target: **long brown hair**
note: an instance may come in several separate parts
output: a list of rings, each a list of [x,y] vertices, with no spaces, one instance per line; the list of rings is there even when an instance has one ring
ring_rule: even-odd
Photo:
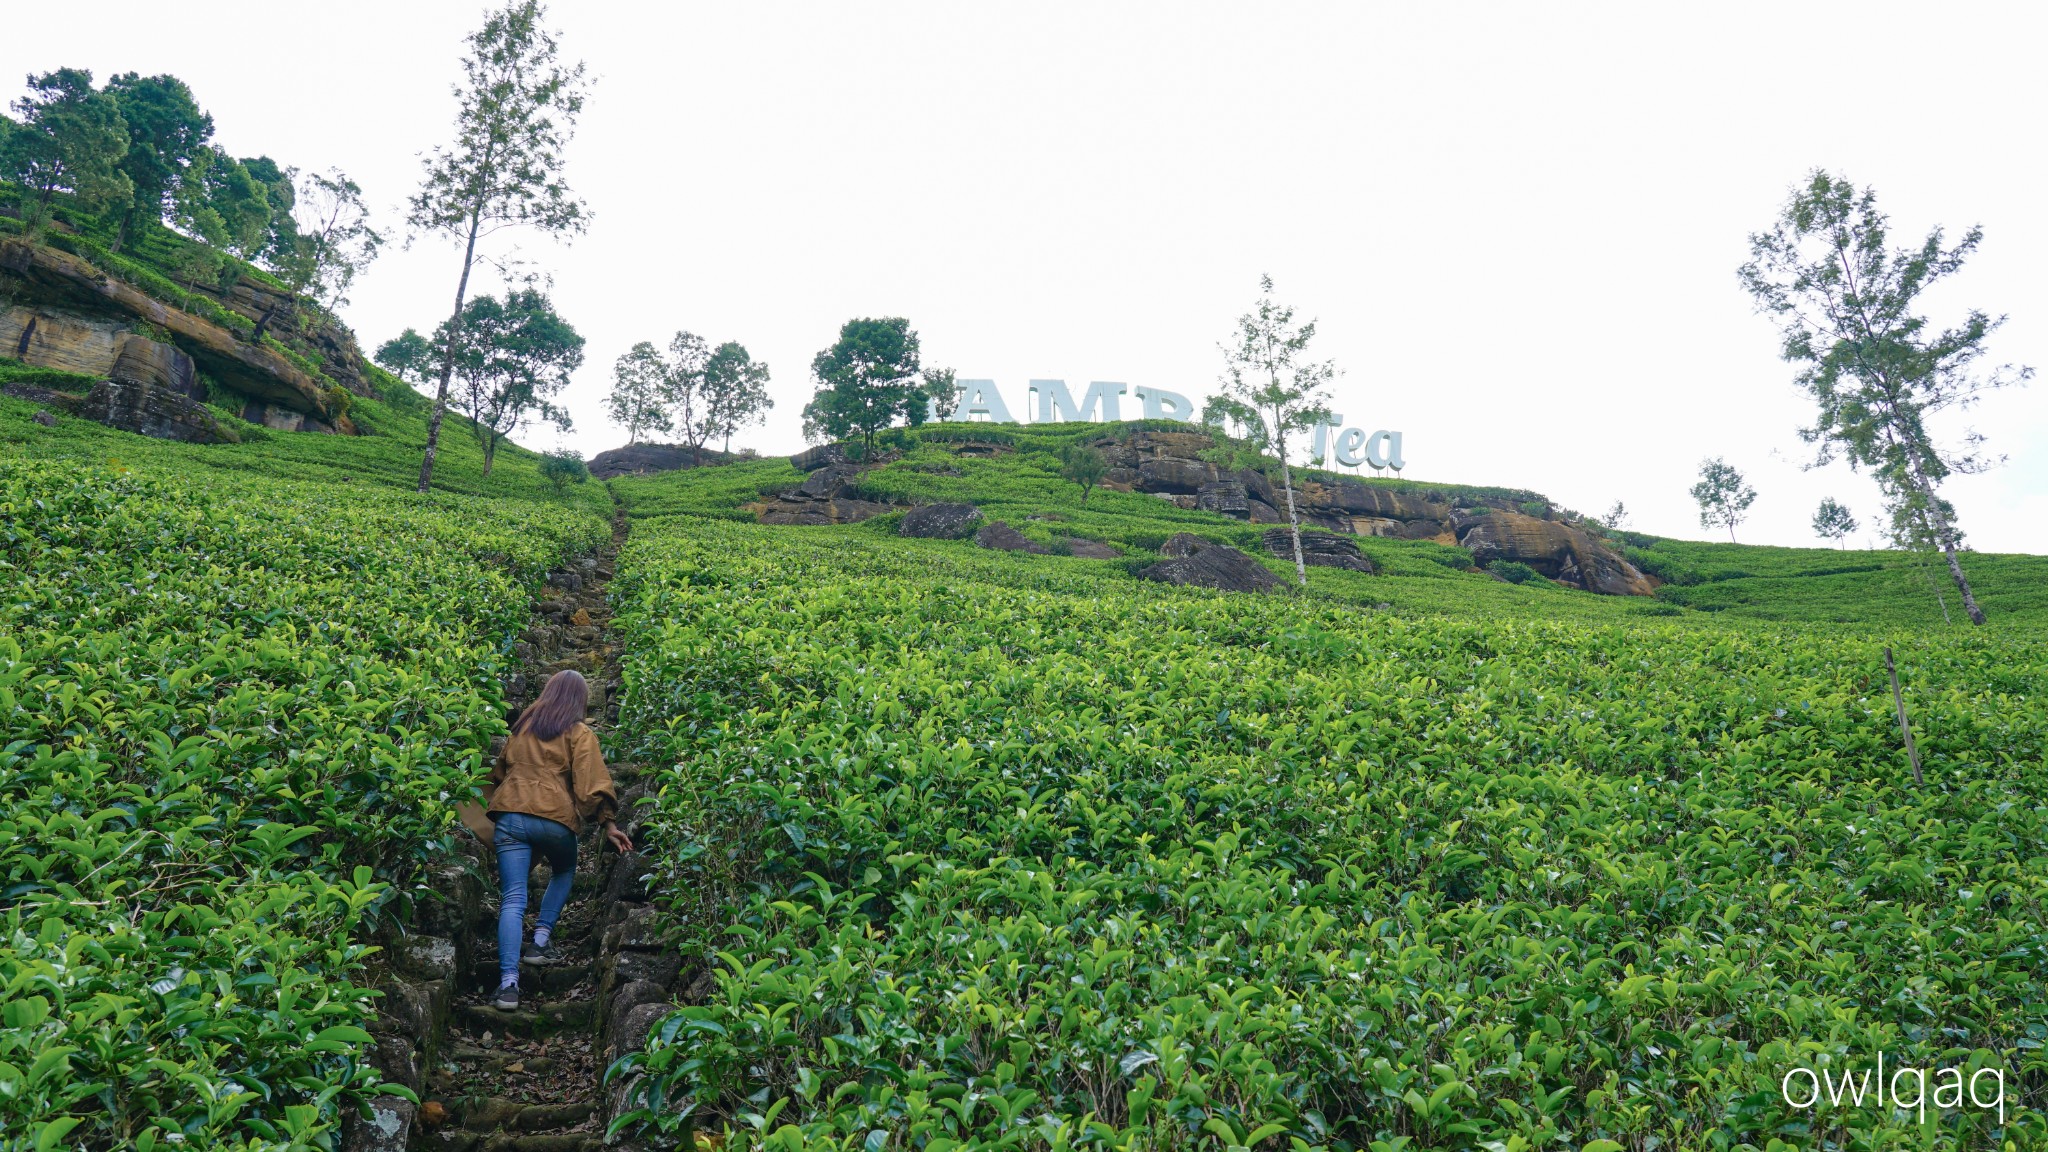
[[[583,720],[588,706],[588,686],[582,675],[574,670],[560,670],[551,677],[536,700],[524,710],[512,726],[513,734],[529,734],[540,740],[553,740]]]

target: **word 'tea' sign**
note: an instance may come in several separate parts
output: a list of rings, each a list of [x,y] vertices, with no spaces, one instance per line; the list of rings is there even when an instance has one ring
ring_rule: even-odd
[[[1091,381],[1078,403],[1063,379],[1030,379],[1024,409],[1029,421],[1016,420],[991,379],[958,380],[958,401],[951,413],[941,413],[936,399],[930,402],[928,419],[960,422],[981,421],[996,423],[1114,422],[1128,418],[1198,423],[1194,401],[1179,392],[1143,386],[1130,390],[1124,383]],[[1338,415],[1327,425],[1317,426],[1311,433],[1311,463],[1352,467],[1362,465],[1399,471],[1404,467],[1401,431],[1380,430],[1369,433],[1357,427],[1342,427],[1344,417]],[[1139,402],[1140,413],[1125,417],[1121,401],[1127,393]]]

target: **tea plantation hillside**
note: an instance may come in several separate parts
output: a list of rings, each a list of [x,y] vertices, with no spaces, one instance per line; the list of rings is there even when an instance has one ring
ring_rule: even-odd
[[[401,439],[280,434],[206,448],[162,443],[67,419],[48,429],[28,420],[36,406],[0,399],[0,708],[8,721],[0,756],[0,977],[6,1000],[0,1050],[0,1141],[6,1147],[331,1147],[339,1117],[376,1087],[362,1026],[372,1009],[363,975],[371,925],[405,913],[421,863],[446,858],[455,804],[472,795],[486,749],[504,724],[499,679],[542,570],[609,537],[601,490],[556,496],[525,459],[504,460],[486,482],[474,451],[457,445],[441,476],[474,495],[410,494],[417,456]],[[403,430],[405,415],[365,403],[373,419]]]
[[[1619,532],[1612,537],[1640,569],[1665,583],[1655,599],[1595,596],[1542,580],[1512,586],[1474,569],[1470,553],[1427,541],[1361,537],[1356,544],[1391,580],[1328,568],[1310,569],[1311,595],[1407,611],[1465,613],[1504,610],[1554,617],[1622,618],[1671,614],[1828,623],[1940,626],[1944,623],[1937,579],[1925,559],[1901,552],[1752,546],[1676,540]],[[1127,551],[1135,568],[1156,558],[1154,551],[1174,532],[1189,531],[1270,560],[1275,572],[1293,572],[1261,549],[1262,528],[1200,510],[1178,508],[1149,494],[1096,489],[1083,500],[1080,487],[1059,477],[1060,447],[1147,426],[1133,422],[1122,426],[1071,424],[998,429],[985,425],[938,425],[896,434],[902,450],[861,477],[863,496],[903,504],[949,501],[971,502],[1057,554],[1074,538],[1105,542]],[[756,516],[744,506],[797,485],[804,476],[781,456],[713,468],[615,480],[612,488],[636,516],[683,514],[751,522]],[[1971,553],[1964,559],[1994,628],[2048,627],[2048,557]],[[1535,493],[1394,480],[1367,480],[1392,491],[1541,500]],[[887,515],[848,530],[890,537],[898,521]],[[962,454],[963,445],[1003,447],[992,457]],[[1237,466],[1260,461],[1254,453],[1226,449]],[[1965,620],[1950,594],[1948,606],[1957,621]],[[1324,475],[1298,469],[1298,479]]]
[[[641,1138],[694,1129],[730,1147],[955,1148],[2022,1148],[2048,1145],[2048,931],[2048,664],[2039,557],[1968,557],[1993,624],[1948,628],[1910,557],[1625,539],[1659,596],[1602,596],[1473,570],[1470,553],[1428,540],[1359,539],[1383,575],[1315,567],[1306,593],[1224,594],[1138,580],[1169,535],[1186,530],[1263,555],[1259,528],[1139,493],[1078,491],[1044,453],[1103,428],[1023,433],[994,455],[960,451],[989,430],[931,429],[860,481],[880,501],[970,500],[1049,550],[1039,555],[900,537],[898,513],[840,527],[764,527],[743,508],[802,479],[782,458],[555,489],[509,448],[489,478],[460,427],[447,437],[433,496],[412,494],[422,420],[405,391],[355,404],[360,438],[243,429],[240,444],[154,442],[0,397],[0,709],[0,928],[0,1131],[21,1147],[336,1147],[342,1115],[380,1088],[368,1057],[366,963],[379,929],[405,919],[421,862],[442,858],[504,718],[501,682],[543,570],[606,539],[614,495],[632,517],[611,588],[626,694],[610,752],[651,776],[639,855],[683,955],[677,1007],[614,1065],[604,1113]],[[1925,1135],[1887,1109],[1793,1109],[1778,1088],[1792,1067],[1860,1068],[1881,1049],[1894,1064],[2000,1070],[2006,1109],[1933,1108]],[[1913,784],[1884,675],[1883,646],[1894,647],[1926,779]],[[1068,556],[1076,539],[1119,546],[1115,560]]]
[[[616,586],[628,650],[625,732],[661,771],[655,883],[716,985],[614,1070],[643,1108],[629,1123],[719,1131],[780,1147],[1884,1148],[2045,1146],[2048,1042],[2048,640],[2038,628],[2040,559],[1971,557],[1999,624],[1950,628],[1900,557],[1640,541],[1677,593],[1646,603],[1497,581],[1439,563],[1440,544],[1362,540],[1388,576],[1313,569],[1308,595],[1262,597],[1158,587],[1130,575],[1165,532],[1190,528],[1255,548],[1250,528],[1137,494],[1080,494],[1026,454],[962,459],[934,440],[871,474],[866,491],[976,502],[1047,541],[1086,535],[1129,548],[1121,561],[1024,554],[897,537],[892,515],[846,527],[754,527],[735,507],[798,479],[781,460],[613,482],[637,519]],[[2006,1111],[1931,1107],[1927,1132],[1888,1108],[1791,1108],[1780,1088],[1792,1068],[1866,1069],[1882,1050],[1892,1067],[2003,1069]],[[1881,652],[1895,647],[1926,775],[1916,787],[1894,716]],[[1714,612],[1694,596],[1745,588]]]

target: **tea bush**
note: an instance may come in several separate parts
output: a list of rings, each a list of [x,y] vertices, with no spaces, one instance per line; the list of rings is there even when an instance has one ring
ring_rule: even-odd
[[[156,464],[144,474],[73,459],[0,459],[0,704],[8,731],[0,755],[0,1129],[10,1147],[331,1147],[338,1114],[376,1085],[361,1056],[370,992],[360,985],[365,920],[410,900],[417,863],[447,851],[453,804],[471,793],[483,750],[503,725],[497,677],[541,566],[606,538],[604,520],[554,504],[413,496],[382,488],[296,484],[194,464],[200,452],[127,438]]]
[[[1556,606],[1596,598],[1509,588],[1480,576],[1420,581],[1449,597],[1488,586],[1517,599],[1471,599],[1464,614],[1360,613],[1342,580],[1384,587],[1401,581],[1319,570],[1311,596],[1244,597],[1139,585],[1114,563],[1003,554],[840,529],[764,529],[677,516],[640,522],[613,585],[628,646],[624,734],[659,771],[655,883],[716,986],[611,1070],[641,1108],[625,1123],[728,1128],[734,1141],[780,1148],[1399,1148],[1580,1149],[2035,1147],[2048,1139],[2048,963],[2048,640],[2028,631],[1867,633],[1698,617],[1558,619]],[[2009,1117],[1952,1109],[1926,1134],[1875,1110],[1794,1111],[1778,1093],[1791,1067],[1864,1063],[1882,1049],[1895,1065],[2004,1067]],[[1907,772],[1882,663],[1882,643],[1896,647],[1927,775],[1924,789]]]

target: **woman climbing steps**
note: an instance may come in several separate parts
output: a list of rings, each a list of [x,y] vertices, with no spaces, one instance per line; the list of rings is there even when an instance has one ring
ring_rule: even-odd
[[[529,960],[546,962],[552,932],[573,887],[578,837],[586,820],[598,821],[608,841],[620,852],[630,851],[633,843],[614,821],[619,797],[601,754],[597,736],[584,721],[589,695],[585,678],[573,669],[555,672],[532,705],[522,711],[492,769],[489,814],[493,821],[501,894],[498,930],[500,982],[492,1006],[509,1013],[519,1008],[519,975],[528,880],[535,852],[548,862],[552,875],[541,899]]]

